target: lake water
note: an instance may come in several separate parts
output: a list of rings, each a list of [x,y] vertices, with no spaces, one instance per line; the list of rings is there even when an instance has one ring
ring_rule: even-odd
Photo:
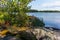
[[[51,13],[47,12],[32,12],[34,13],[30,12],[32,13],[28,13],[28,15],[35,16],[39,18],[39,19],[42,18],[43,18],[43,20],[45,24],[46,27],[52,27],[60,29],[60,13],[56,12],[49,12]]]

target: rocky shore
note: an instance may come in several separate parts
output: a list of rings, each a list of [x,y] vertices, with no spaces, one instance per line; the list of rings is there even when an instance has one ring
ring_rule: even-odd
[[[30,29],[22,32],[19,32],[19,35],[17,35],[15,34],[16,36],[12,35],[12,34],[9,34],[4,37],[0,35],[0,40],[17,40],[16,36],[19,36],[20,38],[18,38],[19,40],[24,40],[25,37],[25,40],[60,40],[60,36],[59,35],[60,35],[59,32],[56,32],[56,31],[51,31],[51,30],[45,28],[34,28],[34,29]],[[19,36],[19,35],[21,35]],[[21,37],[20,36],[21,36]]]

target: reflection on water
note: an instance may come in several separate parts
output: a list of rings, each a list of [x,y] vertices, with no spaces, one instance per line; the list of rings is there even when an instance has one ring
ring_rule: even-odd
[[[30,15],[35,16],[39,18],[43,18],[44,22],[45,22],[45,26],[49,27],[47,26],[52,27],[59,28],[60,30],[60,13],[55,12],[57,13],[53,12],[55,13],[51,12],[51,13],[46,12],[48,13],[44,12],[46,13],[42,12],[34,12],[32,13],[27,14]]]

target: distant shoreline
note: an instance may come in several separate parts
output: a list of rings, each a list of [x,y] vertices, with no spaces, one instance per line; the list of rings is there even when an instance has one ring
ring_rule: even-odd
[[[35,10],[28,10],[28,12],[60,12],[60,11],[56,10],[39,10],[41,11]]]

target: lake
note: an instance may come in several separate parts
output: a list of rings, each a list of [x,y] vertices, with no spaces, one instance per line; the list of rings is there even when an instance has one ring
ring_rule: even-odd
[[[58,12],[30,12],[32,13],[28,13],[28,15],[35,16],[39,18],[39,19],[42,18],[43,18],[43,20],[45,24],[46,27],[52,27],[60,29],[60,13]]]

